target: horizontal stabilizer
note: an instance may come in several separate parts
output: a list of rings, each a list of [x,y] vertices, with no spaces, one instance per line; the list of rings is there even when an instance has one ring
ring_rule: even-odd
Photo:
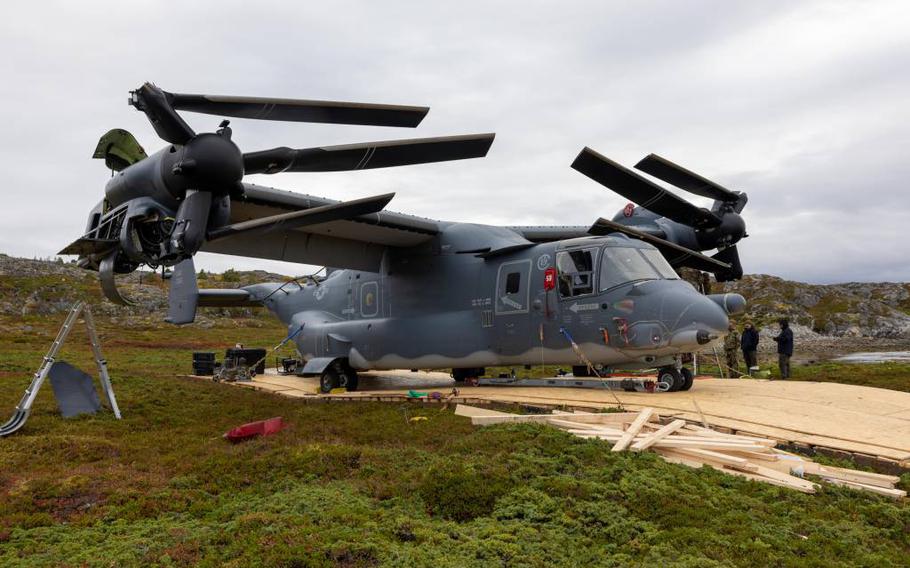
[[[713,273],[722,270],[729,270],[731,265],[712,258],[693,250],[674,243],[648,234],[612,221],[601,218],[594,223],[589,232],[594,235],[606,235],[614,232],[618,232],[654,245],[664,256],[673,267],[684,266]]]
[[[208,232],[208,240],[211,241],[252,231],[262,231],[289,230],[301,227],[334,221],[352,219],[359,216],[380,211],[391,201],[395,194],[389,193],[376,196],[322,206],[245,221],[217,228]]]
[[[112,250],[118,246],[119,239],[98,239],[83,237],[76,240],[60,251],[56,254],[63,255],[75,255],[86,256],[90,255],[103,254]]]
[[[201,289],[198,293],[198,307],[251,307],[260,306],[261,303],[253,299],[249,291],[242,289]]]

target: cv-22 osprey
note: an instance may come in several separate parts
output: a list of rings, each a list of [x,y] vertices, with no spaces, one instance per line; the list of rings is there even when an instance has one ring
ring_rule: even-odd
[[[167,146],[149,157],[129,133],[116,129],[103,136],[95,153],[115,172],[106,187],[104,199],[90,212],[86,233],[59,253],[80,255],[79,266],[99,271],[103,291],[113,302],[128,303],[115,286],[114,275],[131,272],[141,266],[172,267],[167,321],[177,324],[193,322],[197,306],[265,306],[286,325],[305,361],[302,373],[317,375],[325,392],[339,386],[356,389],[358,370],[406,368],[452,368],[456,381],[480,376],[488,366],[531,364],[571,365],[583,373],[589,364],[608,369],[659,368],[658,387],[665,390],[689,389],[693,373],[680,365],[680,355],[715,345],[728,331],[728,316],[744,310],[744,298],[735,294],[704,296],[678,277],[674,267],[687,266],[726,275],[732,265],[671,241],[685,233],[660,220],[660,213],[645,215],[651,227],[600,219],[590,227],[507,227],[431,220],[383,210],[394,194],[340,202],[242,182],[244,174],[369,169],[485,156],[493,140],[492,134],[404,140],[303,149],[280,148],[244,153],[233,143],[227,120],[213,133],[197,133],[175,112],[179,110],[249,119],[416,127],[429,108],[319,101],[175,94],[148,83],[131,93],[130,104],[146,114]],[[230,290],[198,290],[193,259],[201,251],[334,267],[325,277],[248,286]],[[572,166],[609,185],[619,178],[640,177],[586,148]],[[723,212],[704,212],[695,230],[723,231]],[[736,240],[745,233],[733,222]]]

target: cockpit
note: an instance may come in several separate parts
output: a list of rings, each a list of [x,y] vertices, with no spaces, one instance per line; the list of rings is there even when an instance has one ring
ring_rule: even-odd
[[[558,252],[556,256],[556,266],[558,273],[558,289],[561,297],[568,298],[594,293],[596,288],[601,292],[632,282],[663,279],[678,279],[679,277],[659,251],[653,248],[645,248],[611,244],[606,246],[583,248]],[[595,268],[600,265],[600,280],[597,286],[597,274]]]

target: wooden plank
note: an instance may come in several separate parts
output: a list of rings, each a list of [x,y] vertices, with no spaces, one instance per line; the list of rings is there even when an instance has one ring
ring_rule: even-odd
[[[493,415],[484,415],[472,416],[472,424],[479,426],[483,426],[502,423],[508,423],[547,422],[553,419],[553,415],[549,414],[535,414],[521,415],[505,413]],[[561,419],[588,424],[613,424],[618,425],[621,421],[614,418],[612,414],[589,413],[584,414],[563,415],[558,415]]]
[[[604,426],[600,424],[589,424],[573,422],[559,418],[555,418],[551,417],[547,422],[547,423],[558,427],[562,429],[570,430],[574,429],[581,430],[603,430]]]
[[[756,473],[764,477],[781,480],[781,481],[810,488],[814,490],[818,486],[815,483],[777,470],[763,465],[759,465]]]
[[[635,420],[613,447],[610,451],[615,452],[619,452],[625,450],[633,440],[639,432],[641,428],[650,418],[653,413],[653,408],[644,408]]]
[[[662,427],[646,437],[638,441],[631,447],[632,451],[642,451],[650,447],[655,443],[669,436],[684,426],[687,422],[678,419]]]
[[[751,451],[761,450],[763,446],[754,445],[730,444],[724,441],[704,440],[697,441],[681,440],[676,440],[671,436],[655,443],[651,448],[702,448],[719,450],[736,449],[753,450]],[[609,441],[619,441],[622,436],[610,433],[603,433],[591,430],[574,430],[570,432],[580,437],[587,438],[597,438]]]
[[[675,448],[671,449],[659,449],[659,453],[678,455],[689,458],[693,458],[706,463],[711,463],[723,466],[733,467],[739,470],[757,472],[758,466],[743,458],[728,455],[718,452],[704,449],[684,448]]]
[[[575,422],[579,422],[591,424],[599,424],[618,425],[624,422],[634,420],[639,414],[639,412],[607,413],[599,413],[581,412],[575,411],[571,416],[565,415],[559,416],[563,419]],[[659,420],[659,415],[653,413],[649,421],[655,421]]]
[[[898,499],[908,496],[906,491],[893,488],[889,488],[837,479],[828,479],[827,481],[835,485],[843,486],[866,491]]]
[[[755,442],[771,445],[776,445],[780,441],[765,437],[752,436],[740,434],[730,434],[692,425],[688,425],[683,429],[688,433],[696,436],[721,438],[728,439],[736,439],[749,440]]]
[[[727,474],[736,475],[744,478],[769,484],[796,490],[805,493],[812,494],[816,492],[816,487],[793,483],[789,480],[767,477],[757,473],[741,471],[724,467],[722,471]],[[790,476],[794,480],[799,481],[797,478]]]
[[[455,415],[467,417],[494,416],[514,416],[511,414],[475,406],[471,406],[464,404],[457,404],[455,411]]]
[[[832,479],[892,489],[896,483],[900,481],[900,477],[872,473],[861,471],[822,465],[813,463],[813,467],[806,473],[811,473],[827,479]]]
[[[753,451],[733,450],[729,450],[726,452],[753,460],[759,460],[767,462],[775,462],[779,461],[780,457],[778,454],[772,453],[765,451]]]
[[[664,461],[675,464],[683,465],[697,469],[709,464],[702,462],[690,457],[684,457],[681,455],[668,453],[658,452]],[[720,469],[719,467],[714,469]]]
[[[686,457],[676,453],[659,451],[663,459],[668,462],[695,468],[699,468],[703,466],[707,466],[729,475],[733,475],[756,481],[799,491],[810,494],[815,492],[815,487],[793,482],[794,481],[767,477],[754,472],[744,471],[730,468],[706,461],[700,461],[693,456]],[[791,478],[797,482],[802,481],[797,478]]]

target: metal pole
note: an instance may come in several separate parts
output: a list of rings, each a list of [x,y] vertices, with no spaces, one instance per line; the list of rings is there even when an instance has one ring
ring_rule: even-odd
[[[90,342],[96,363],[99,370],[99,379],[109,404],[117,420],[122,418],[112,386],[107,367],[107,363],[102,354],[100,341],[97,334],[92,314],[89,306],[85,306],[83,313],[83,318],[87,328]]]

